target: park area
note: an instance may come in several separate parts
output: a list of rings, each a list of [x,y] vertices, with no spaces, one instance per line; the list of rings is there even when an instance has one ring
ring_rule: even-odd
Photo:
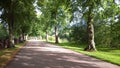
[[[0,68],[120,68],[120,0],[28,0],[30,1],[24,0],[0,0]]]

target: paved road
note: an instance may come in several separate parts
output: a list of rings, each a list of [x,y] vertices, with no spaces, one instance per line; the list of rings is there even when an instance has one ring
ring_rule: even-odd
[[[50,44],[40,41],[29,41],[27,45],[23,48],[21,50],[16,56],[13,61],[12,61],[5,67],[8,68],[120,68],[119,66],[109,63],[93,58],[86,56],[82,54],[80,54],[70,50],[62,48],[61,47]]]

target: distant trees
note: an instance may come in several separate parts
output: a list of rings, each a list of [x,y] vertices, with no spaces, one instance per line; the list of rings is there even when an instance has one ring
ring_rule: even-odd
[[[69,4],[66,3],[70,1],[62,0],[57,0],[51,1],[53,0],[50,1],[46,0],[42,1],[38,1],[38,4],[41,9],[42,14],[42,18],[41,16],[42,20],[44,18],[45,19],[44,22],[42,21],[44,23],[44,27],[43,28],[45,29],[46,33],[46,41],[47,39],[47,34],[48,32],[47,31],[51,28],[55,29],[54,30],[55,36],[55,43],[59,43],[58,37],[59,33],[60,28],[59,30],[59,28],[64,25],[66,25],[64,24],[68,21],[66,21],[67,17],[69,18],[70,17],[66,15],[68,14],[67,11],[68,13],[68,9],[69,5],[68,7],[65,6]]]
[[[70,31],[69,36],[70,38],[68,40],[75,43],[82,44],[86,44],[87,42],[87,30],[86,32],[87,28],[86,24],[80,24],[83,23],[82,21],[81,23],[75,24],[70,27],[71,31],[70,29],[71,33]]]

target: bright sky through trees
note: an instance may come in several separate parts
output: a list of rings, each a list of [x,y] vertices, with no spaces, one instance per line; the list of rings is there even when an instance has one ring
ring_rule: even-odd
[[[115,0],[116,3],[120,5],[120,0]]]

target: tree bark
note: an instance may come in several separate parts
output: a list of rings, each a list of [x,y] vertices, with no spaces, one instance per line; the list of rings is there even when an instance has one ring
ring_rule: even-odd
[[[29,34],[25,35],[25,40],[28,40],[28,35]]]
[[[20,34],[19,39],[20,44],[22,42],[23,42],[22,34]]]
[[[55,25],[55,43],[59,43],[58,36],[57,27]]]
[[[15,47],[14,42],[13,29],[14,20],[13,11],[13,1],[11,0],[9,13],[8,19],[9,21],[8,20],[9,33],[9,46],[8,44],[7,48]]]
[[[94,32],[93,19],[93,15],[92,8],[93,10],[93,5],[90,5],[89,10],[88,18],[87,25],[88,39],[88,46],[83,50],[88,51],[96,51],[96,49],[94,39]]]
[[[22,40],[23,38],[22,42],[26,41],[25,40],[25,35],[26,34],[22,33]]]
[[[48,42],[48,32],[46,30],[46,42]]]

